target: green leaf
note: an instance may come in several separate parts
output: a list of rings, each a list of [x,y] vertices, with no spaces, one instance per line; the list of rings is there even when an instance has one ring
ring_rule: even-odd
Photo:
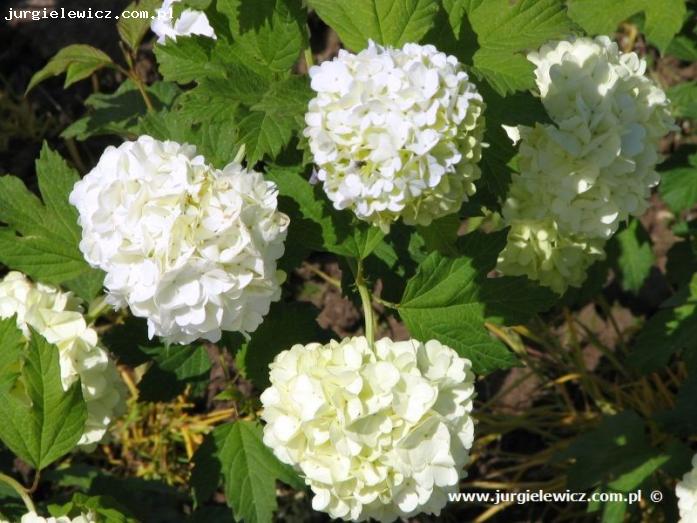
[[[85,102],[88,109],[88,114],[67,127],[60,135],[65,138],[74,138],[83,141],[92,136],[107,135],[116,135],[124,138],[135,137],[138,133],[137,125],[139,118],[147,114],[148,110],[138,89],[132,81],[128,79],[120,85],[116,91],[110,94],[96,93],[89,96]],[[155,111],[170,106],[180,91],[176,84],[168,82],[157,82],[146,88]]]
[[[239,122],[240,132],[240,142],[246,145],[245,153],[248,161],[253,165],[267,155],[274,157],[278,155],[285,144],[289,142],[292,136],[292,130],[283,120],[279,120],[272,113],[255,111],[248,115]]]
[[[461,224],[461,220],[457,214],[451,214],[433,221],[429,226],[417,226],[417,232],[423,238],[425,249],[429,251],[437,251],[445,255],[457,256],[459,252],[457,248],[457,242],[458,234]]]
[[[20,521],[22,516],[26,513],[27,509],[18,493],[11,487],[5,483],[0,482],[0,520],[13,521]]]
[[[112,497],[117,500],[119,505],[130,512],[137,521],[151,523],[179,522],[182,518],[182,506],[190,502],[189,496],[181,490],[160,481],[131,477],[119,478],[106,473],[104,467],[100,467],[96,476],[90,485],[88,491],[90,496]]]
[[[251,106],[252,112],[239,122],[240,130],[240,143],[245,144],[247,161],[253,164],[265,157],[275,158],[290,141],[294,131],[300,130],[304,125],[304,116],[311,94],[305,78],[293,76],[270,85],[269,89],[263,96],[259,102]]]
[[[503,96],[517,90],[526,90],[534,87],[533,67],[524,56],[518,53],[536,48],[551,39],[565,37],[571,30],[571,24],[567,16],[562,0],[522,0],[513,3],[506,0],[469,0],[465,5],[470,24],[477,35],[480,48],[474,55],[475,70],[484,76],[493,88]]]
[[[474,65],[477,71],[482,74],[493,88],[499,93],[505,95],[514,91],[532,89],[534,85],[533,77],[534,65],[524,56],[520,54],[508,54],[496,49],[481,49],[474,54]]]
[[[439,51],[456,56],[462,64],[471,66],[473,55],[478,47],[477,38],[466,16],[466,5],[469,0],[441,0],[442,8],[436,13],[432,26],[423,39],[427,43],[435,45]]]
[[[481,85],[480,91],[487,104],[485,115],[486,119],[486,128],[484,140],[490,146],[483,149],[481,163],[482,175],[477,184],[477,191],[471,201],[480,203],[493,210],[499,209],[501,204],[507,198],[511,177],[511,169],[510,164],[516,153],[516,149],[502,126],[533,125],[537,122],[543,123],[548,121],[548,116],[539,98],[528,92],[520,92],[503,97],[494,90],[486,85]]]
[[[41,470],[73,449],[82,435],[88,411],[82,396],[80,381],[76,382],[65,392],[62,387],[58,348],[50,344],[31,328],[29,347],[22,371],[22,380],[26,394],[25,399],[18,394],[6,394],[0,404],[0,438],[7,447],[35,468]]]
[[[107,66],[112,66],[114,65],[110,57],[102,51],[88,45],[74,44],[63,48],[39,71],[33,75],[27,88],[26,93],[30,91],[39,83],[51,77],[66,73],[66,78],[64,86],[66,88],[78,81],[88,77],[96,71]]]
[[[187,385],[192,385],[199,390],[208,385],[212,364],[205,346],[177,345],[156,345],[144,345],[139,348],[151,359],[152,363],[139,385],[139,399],[143,401],[170,401],[185,390]]]
[[[122,41],[128,45],[132,51],[137,51],[145,35],[150,28],[151,22],[151,17],[125,17],[121,15],[118,20],[117,25],[117,29]],[[132,11],[147,12],[152,16],[161,4],[160,0],[139,0],[133,2],[126,7],[125,11]]]
[[[159,67],[159,71],[165,80],[185,84],[208,77],[215,78],[221,78],[225,76],[225,67],[212,59],[214,49],[217,41],[207,37],[195,36],[181,37],[174,41],[169,40],[164,44],[157,44],[154,50]]]
[[[690,62],[697,61],[697,43],[694,39],[687,36],[677,35],[673,39],[665,52],[665,54],[674,56],[681,60]],[[681,86],[685,84],[677,84]]]
[[[517,278],[488,279],[487,274],[496,264],[496,256],[504,246],[505,238],[501,233],[486,235],[473,232],[462,240],[460,248],[464,255],[457,257],[446,257],[435,251],[420,264],[416,274],[408,282],[398,311],[413,336],[423,341],[436,339],[449,346],[472,361],[475,372],[486,373],[502,368],[509,368],[517,363],[517,358],[499,341],[490,335],[485,326],[485,321],[519,321],[550,305],[552,298],[549,292],[533,285],[526,285],[523,279]]]
[[[697,203],[697,155],[692,155],[689,160],[690,167],[680,167],[666,171],[661,173],[661,183],[659,186],[659,192],[662,198],[674,213],[680,213],[689,209]]]
[[[273,521],[273,514],[277,507],[275,480],[280,480],[298,489],[302,489],[304,485],[291,468],[279,462],[268,448],[262,443],[262,429],[257,423],[244,420],[239,420],[235,422],[217,427],[209,437],[213,443],[205,447],[206,453],[197,454],[195,470],[201,466],[206,472],[206,480],[213,484],[218,476],[217,471],[221,471],[224,479],[225,492],[228,504],[232,507],[237,522],[243,520],[247,523],[268,522]]]
[[[697,82],[693,81],[678,84],[669,88],[667,94],[671,102],[673,114],[679,118],[697,119]]]
[[[665,0],[659,4],[652,0],[644,0],[644,4],[643,9],[645,13],[644,33],[648,40],[655,45],[662,53],[667,49],[673,38],[680,30],[684,22],[687,13],[686,9],[685,0]]]
[[[52,516],[57,517],[66,516],[70,518],[76,518],[85,513],[90,513],[98,518],[99,523],[137,523],[137,520],[130,515],[127,510],[118,504],[115,500],[108,496],[88,496],[79,492],[74,494],[70,502],[60,507],[52,507],[50,511]]]
[[[311,250],[332,252],[339,255],[359,259],[366,259],[382,241],[385,235],[377,228],[362,222],[350,224],[350,213],[339,213],[334,210],[319,186],[310,184],[308,176],[297,167],[282,167],[274,166],[265,176],[276,183],[280,193],[279,204],[280,209],[291,217],[289,237],[285,245],[293,249],[296,242],[306,249],[300,250],[303,258]]]
[[[601,523],[620,523],[624,522],[628,506],[628,501],[609,501],[604,504]]]
[[[16,327],[16,316],[4,319],[0,319],[0,393],[5,393],[12,387],[16,380],[20,376],[22,355],[24,344],[24,338],[22,332]]]
[[[328,341],[328,336],[320,327],[316,320],[319,311],[311,303],[297,302],[286,303],[278,302],[273,304],[270,311],[259,328],[251,334],[251,340],[247,343],[243,355],[244,366],[246,375],[260,390],[269,386],[269,365],[279,352],[290,349],[292,345]]]
[[[353,227],[352,231],[343,242],[332,248],[332,252],[345,256],[361,260],[366,259],[377,247],[383,240],[385,236],[384,232],[378,228],[365,223],[358,223]]]
[[[247,87],[250,92],[248,96],[253,97],[251,103],[256,103],[260,97],[259,90],[262,86],[263,79],[245,68],[239,68],[239,74],[235,75],[235,82],[231,82],[226,78],[203,78],[196,87],[185,92],[177,101],[177,113],[193,123],[229,120],[233,121],[237,119],[239,106],[247,95]]]
[[[652,0],[614,0],[610,2],[603,0],[568,0],[568,10],[570,18],[577,23],[587,32],[593,34],[609,34],[615,31],[620,23],[640,12],[644,12],[645,16],[644,32],[649,41],[656,45],[662,52],[666,50],[674,36],[679,32],[683,24],[686,13],[685,0],[665,0],[659,3]]]
[[[157,139],[164,140],[171,140],[196,145],[198,153],[204,156],[209,163],[218,168],[222,168],[234,159],[238,151],[236,143],[238,139],[236,124],[234,120],[208,122],[194,125],[188,117],[179,112],[166,110],[155,113],[149,113],[139,121],[138,129],[141,134],[147,134]]]
[[[694,273],[697,272],[697,256],[690,241],[678,241],[668,249],[666,265],[666,277],[669,283],[676,287],[686,287]]]
[[[616,415],[605,417],[598,427],[578,437],[564,450],[556,454],[554,461],[571,459],[575,460],[567,472],[568,487],[573,490],[580,490],[592,487],[606,481],[613,490],[627,492],[634,490],[642,484],[652,473],[669,460],[670,456],[652,448],[646,438],[644,421],[633,411],[625,410]]]
[[[366,47],[370,38],[380,44],[400,47],[406,43],[417,42],[428,32],[438,9],[438,3],[432,0],[404,0],[400,1],[388,0],[308,0],[308,3],[326,23],[336,30],[345,46],[351,50],[358,51]]]
[[[266,177],[276,183],[281,196],[280,201],[280,208],[291,216],[290,235],[300,228],[303,233],[302,238],[303,243],[313,250],[335,252],[350,234],[348,213],[338,213],[333,210],[322,190],[319,186],[310,184],[308,175],[295,168],[274,167],[267,173]]]
[[[649,275],[655,261],[655,256],[653,252],[651,238],[641,222],[637,219],[631,219],[626,228],[614,236],[607,249],[617,252],[617,267],[620,277],[621,287],[626,291],[638,292]]]
[[[306,15],[297,2],[290,0],[224,0],[218,3],[218,10],[227,16],[233,39],[233,43],[230,52],[243,63],[261,74],[271,75],[288,72],[298,60],[302,49],[307,46],[304,28]]]
[[[697,403],[694,398],[697,398],[697,372],[690,371],[687,379],[682,384],[678,392],[676,404],[674,408],[669,410],[658,412],[655,416],[656,421],[658,421],[664,430],[682,437],[688,437],[697,431]]]
[[[123,324],[113,326],[103,337],[103,343],[122,363],[135,367],[145,363],[151,364],[139,385],[140,397],[141,401],[169,401],[183,392],[187,385],[194,385],[194,392],[208,385],[212,363],[204,345],[166,345],[148,338],[147,322],[143,319],[129,316]]]
[[[101,291],[103,279],[102,273],[91,268],[84,260],[79,248],[81,232],[77,224],[78,212],[68,202],[68,195],[79,178],[77,173],[57,154],[44,145],[36,165],[39,187],[44,203],[26,188],[21,180],[9,175],[0,177],[0,221],[5,222],[9,227],[0,227],[0,261],[12,269],[21,271],[42,282],[66,286],[88,302]]]
[[[683,292],[680,300],[675,304],[660,310],[647,321],[635,340],[630,361],[633,366],[644,373],[648,373],[659,369],[667,364],[672,354],[683,349],[689,349],[694,350],[697,346],[697,276],[693,276],[688,288]]]
[[[542,287],[525,277],[501,277],[497,278],[489,278],[482,283],[478,298],[485,304],[485,311],[487,320],[501,324],[513,325],[523,323],[529,320],[531,316],[538,312],[545,311],[555,304],[558,299],[557,295],[546,287]]]

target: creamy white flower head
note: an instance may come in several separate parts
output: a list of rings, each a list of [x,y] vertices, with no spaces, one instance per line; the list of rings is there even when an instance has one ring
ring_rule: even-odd
[[[608,239],[615,233],[620,222],[626,220],[630,214],[641,214],[646,208],[651,185],[655,185],[657,177],[654,167],[657,156],[655,149],[645,149],[632,165],[615,161],[616,146],[621,139],[615,132],[608,132],[596,136],[590,144],[580,144],[573,133],[561,130],[555,126],[538,124],[533,128],[519,127],[521,138],[518,164],[520,175],[514,176],[511,191],[516,207],[511,209],[511,197],[502,211],[507,220],[513,215],[534,219],[553,218],[563,233],[581,235],[595,239]]]
[[[354,337],[326,344],[296,345],[278,355],[270,367],[270,386],[262,395],[265,442],[280,460],[295,467],[314,492],[313,509],[329,513],[331,517],[360,521],[372,518],[387,522],[421,513],[438,514],[448,500],[447,493],[456,491],[473,442],[474,426],[471,414],[474,391],[474,378],[470,361],[460,357],[451,349],[434,340],[423,343],[415,340],[394,342],[386,338],[376,342],[374,352],[365,337]]]
[[[503,209],[504,222],[512,227],[509,237],[509,245],[499,261],[499,267],[505,274],[526,275],[562,293],[569,285],[578,286],[583,282],[585,270],[602,255],[604,244],[630,216],[639,216],[646,210],[651,189],[660,181],[654,165],[659,161],[658,140],[674,127],[665,93],[645,76],[646,63],[634,53],[621,54],[616,44],[606,37],[578,38],[548,44],[527,56],[535,65],[536,83],[543,103],[553,123],[528,127],[520,126],[517,133],[509,132],[509,136],[519,139],[518,175],[514,175],[507,200]]]
[[[105,281],[109,302],[117,307],[129,306],[133,315],[147,319],[150,336],[157,335],[170,342],[185,344],[201,338],[214,342],[220,339],[222,330],[246,333],[257,329],[272,302],[279,299],[284,273],[277,271],[276,263],[283,253],[289,217],[277,211],[277,191],[274,183],[265,181],[260,173],[243,168],[237,160],[220,171],[209,166],[193,146],[141,136],[137,141],[106,149],[95,168],[77,183],[69,201],[78,208],[83,235],[80,247],[87,261],[107,273]]]
[[[527,57],[536,65],[536,79],[542,101],[555,125],[521,129],[520,167],[521,175],[516,182],[524,185],[533,194],[546,187],[541,198],[549,203],[545,208],[558,223],[560,230],[567,234],[582,234],[591,238],[608,239],[628,217],[641,215],[647,208],[646,198],[660,179],[654,168],[658,160],[658,140],[674,127],[665,93],[645,76],[646,63],[634,53],[620,53],[616,44],[605,36],[594,39],[582,38],[548,44]]]
[[[506,247],[499,255],[497,268],[506,275],[515,276],[526,276],[550,288],[559,294],[563,294],[569,286],[580,286],[586,278],[586,271],[595,261],[604,259],[603,241],[582,239],[566,236],[560,233],[552,220],[516,220],[511,224]]]
[[[692,470],[688,472],[676,486],[676,495],[678,499],[678,505],[680,516],[680,523],[697,523],[697,454],[692,458]]]
[[[158,36],[158,43],[165,44],[167,37],[176,41],[178,36],[202,35],[216,40],[216,35],[205,13],[191,9],[186,9],[176,18],[173,13],[174,5],[182,0],[164,0],[162,6],[156,10],[155,17],[151,24],[151,30]]]
[[[22,516],[20,523],[96,523],[97,520],[94,514],[90,512],[86,514],[82,514],[74,518],[71,518],[67,516],[53,517],[44,518],[33,512],[29,512]]]
[[[88,451],[103,439],[111,422],[124,411],[126,390],[115,366],[99,343],[96,331],[86,324],[78,300],[69,293],[62,292],[54,287],[42,284],[34,284],[21,273],[11,271],[0,283],[0,318],[5,319],[16,315],[18,326],[28,338],[30,326],[50,343],[58,346],[62,386],[66,390],[80,378],[88,414],[84,432],[78,443]]]
[[[22,516],[20,523],[96,523],[97,520],[94,514],[90,512],[86,514],[82,514],[74,518],[71,518],[67,516],[53,517],[44,518],[33,512],[29,512]]]
[[[325,191],[337,209],[352,209],[359,218],[386,229],[401,216],[407,224],[426,225],[438,217],[456,212],[467,197],[475,192],[474,181],[480,177],[479,163],[484,129],[483,100],[455,57],[440,52],[431,45],[407,44],[400,49],[379,46],[371,41],[368,48],[355,55],[341,49],[337,58],[310,69],[311,87],[318,94],[311,101],[305,118],[307,126],[304,132],[318,167],[317,178],[322,181]]]

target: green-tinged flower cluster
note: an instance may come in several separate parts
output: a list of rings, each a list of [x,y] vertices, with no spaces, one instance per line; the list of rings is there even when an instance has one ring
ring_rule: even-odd
[[[622,221],[645,212],[651,188],[660,181],[655,166],[658,161],[658,140],[674,127],[665,93],[645,76],[646,63],[634,53],[621,53],[616,44],[605,36],[594,39],[582,38],[550,43],[528,57],[536,66],[536,81],[543,104],[553,123],[532,127],[520,126],[519,175],[515,176],[503,212],[505,222],[511,226],[509,244],[499,258],[499,269],[506,274],[525,274],[560,293],[570,285],[577,286],[582,283],[587,268],[603,255],[603,245],[616,231]],[[544,248],[540,247],[539,235],[528,231],[545,230]]]

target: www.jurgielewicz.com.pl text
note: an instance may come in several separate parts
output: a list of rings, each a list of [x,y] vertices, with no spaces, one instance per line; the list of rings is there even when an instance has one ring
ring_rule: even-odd
[[[612,492],[595,492],[591,493],[566,491],[560,492],[529,491],[515,492],[497,490],[493,492],[461,492],[449,494],[449,501],[454,502],[494,504],[509,503],[524,504],[534,502],[555,503],[566,503],[570,502],[583,503],[608,502],[625,502],[629,504],[639,503],[642,499],[642,490],[628,493]],[[652,492],[652,500],[654,497]]]

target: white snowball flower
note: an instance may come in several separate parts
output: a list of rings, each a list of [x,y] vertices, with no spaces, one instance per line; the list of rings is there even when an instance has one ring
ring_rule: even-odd
[[[676,495],[678,499],[678,505],[680,516],[680,523],[697,523],[697,454],[692,458],[692,470],[688,472],[676,486]]]
[[[551,212],[561,216],[560,228],[566,232],[581,233],[590,237],[608,239],[630,215],[638,216],[645,211],[650,190],[660,180],[654,166],[658,161],[658,140],[674,127],[665,93],[645,76],[646,63],[634,53],[620,53],[616,44],[603,36],[595,39],[584,38],[547,44],[528,57],[536,66],[537,85],[544,105],[555,124],[522,133],[525,145],[521,145],[521,183],[548,184],[547,194],[560,193]]]
[[[365,337],[354,337],[326,344],[296,345],[278,355],[270,367],[271,386],[260,396],[264,407],[264,441],[281,461],[296,467],[314,493],[313,509],[329,513],[331,517],[360,521],[372,518],[387,522],[421,513],[438,514],[447,501],[449,492],[456,492],[473,442],[474,424],[471,415],[474,387],[470,361],[460,357],[451,349],[434,340],[423,343],[415,340],[394,342],[386,338],[376,342],[374,352]]]
[[[16,315],[18,326],[28,338],[30,334],[29,325],[50,343],[58,347],[62,386],[66,390],[80,378],[88,415],[84,432],[78,443],[88,451],[103,439],[111,422],[124,411],[126,390],[115,366],[99,343],[96,331],[86,325],[78,300],[69,293],[62,292],[54,287],[42,284],[34,284],[21,273],[11,271],[0,283],[0,318],[5,319]]]
[[[551,220],[518,220],[513,222],[507,238],[507,245],[499,255],[498,262],[498,269],[508,276],[526,276],[541,283],[562,295],[568,286],[580,286],[585,279],[587,270],[594,262],[605,258],[604,242],[597,240],[584,240],[561,234]]]
[[[479,163],[484,129],[483,100],[455,57],[440,52],[431,45],[407,44],[401,49],[380,46],[370,41],[368,48],[355,55],[341,49],[337,58],[310,69],[311,87],[318,95],[309,102],[305,133],[318,168],[317,176],[336,209],[352,209],[359,218],[386,229],[401,216],[405,223],[427,225],[436,218],[456,212],[467,197],[475,192],[474,181],[480,177]]]
[[[265,181],[260,173],[243,168],[237,160],[221,170],[209,167],[193,146],[141,136],[137,141],[106,149],[96,167],[76,184],[69,201],[78,208],[83,235],[80,247],[87,261],[107,273],[105,281],[109,302],[116,307],[128,306],[135,316],[147,318],[150,336],[158,335],[170,342],[186,344],[200,338],[214,342],[220,339],[222,330],[252,332],[258,327],[272,302],[280,298],[280,285],[285,275],[276,269],[276,262],[283,253],[289,217],[277,211],[277,190],[273,183]]]
[[[155,16],[151,24],[151,30],[158,36],[158,43],[165,44],[167,37],[176,41],[178,36],[200,35],[216,39],[215,31],[211,26],[205,13],[195,10],[186,8],[177,18],[173,15],[174,4],[182,0],[164,0],[162,6],[156,10]]]
[[[73,518],[66,516],[44,518],[33,512],[30,512],[22,516],[20,523],[96,523],[97,520],[94,514],[90,512],[86,514],[81,514],[80,516]]]
[[[555,281],[555,290],[562,292],[570,285],[579,286],[584,279],[580,267],[588,267],[622,222],[645,211],[650,190],[660,181],[654,165],[659,161],[658,140],[674,127],[665,93],[645,76],[646,63],[634,53],[620,53],[616,44],[606,37],[579,38],[547,44],[527,57],[535,64],[536,83],[543,103],[553,123],[532,128],[520,126],[518,132],[520,143],[518,167],[520,174],[513,177],[509,198],[503,208],[504,221],[513,228],[509,239],[517,244],[509,250],[516,256],[537,257],[546,250],[530,244],[528,254],[519,254],[525,249],[524,238],[530,225],[553,231],[552,237],[565,239],[550,245],[559,245],[571,243],[579,244],[573,250],[580,256],[585,251],[594,256],[583,261],[573,255],[574,265],[563,272],[557,263],[568,258],[566,254],[558,256],[545,255],[541,259],[556,260],[555,264],[540,267],[557,267],[546,277],[538,271],[520,272],[523,267],[534,267],[528,263],[505,263],[498,268],[507,273],[517,265],[516,274],[525,274],[534,279]],[[574,278],[564,283],[555,272],[574,274]],[[503,259],[512,261],[510,254]]]

